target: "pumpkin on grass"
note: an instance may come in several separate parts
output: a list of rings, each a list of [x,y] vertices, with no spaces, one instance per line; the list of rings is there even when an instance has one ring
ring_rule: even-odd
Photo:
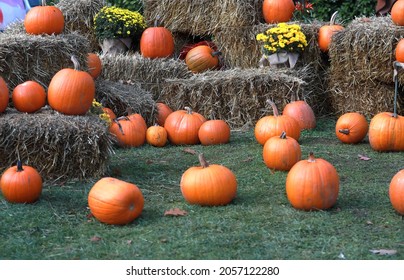
[[[122,225],[130,223],[140,216],[144,207],[144,198],[140,189],[134,184],[110,177],[104,177],[95,183],[92,187],[88,195],[88,205],[93,216],[98,220],[104,223],[114,225]]]
[[[395,174],[390,182],[389,191],[389,198],[391,203],[393,207],[399,214],[404,215],[404,169],[402,170],[401,170]]]
[[[328,53],[329,47],[331,43],[332,37],[335,33],[343,30],[344,28],[343,26],[335,23],[335,21],[338,11],[337,11],[333,13],[333,14],[328,25],[324,25],[320,27],[318,34],[318,44],[321,51],[325,53]]]
[[[185,62],[188,67],[188,69],[194,73],[200,73],[208,70],[212,70],[218,67],[219,63],[219,59],[218,56],[222,53],[219,51],[215,51],[210,47],[206,45],[201,45],[193,48],[188,52],[185,58]]]
[[[27,33],[35,35],[48,34],[48,35],[55,34],[61,34],[63,31],[65,22],[63,14],[60,9],[54,6],[47,6],[45,0],[42,0],[42,6],[37,6],[30,9],[27,13],[24,19],[24,26]]]
[[[295,100],[295,98],[293,98],[291,102],[286,105],[283,110],[282,115],[286,115],[295,118],[299,124],[302,131],[303,130],[308,129],[308,130],[313,129],[316,127],[316,120],[315,115],[312,109],[309,104],[308,105],[306,101],[300,100]]]
[[[140,51],[143,57],[154,59],[155,58],[160,58],[169,57],[174,54],[174,39],[172,33],[166,28],[157,26],[157,18],[153,27],[149,27],[144,30],[141,36],[140,41]]]
[[[349,144],[355,144],[360,142],[364,139],[368,132],[369,126],[367,121],[365,117],[361,114],[357,112],[351,112],[341,115],[338,119],[335,128],[335,132],[337,137],[341,142]]]
[[[15,203],[31,203],[36,201],[40,197],[42,190],[43,183],[40,175],[36,169],[30,166],[23,165],[19,159],[16,166],[9,167],[2,175],[0,181],[1,191],[5,199],[10,202]]]
[[[7,85],[3,78],[0,75],[0,113],[3,113],[6,109],[8,105],[9,101],[9,90]]]
[[[145,143],[146,139],[146,130],[141,122],[132,121],[127,117],[120,117],[113,120],[109,128],[110,133],[116,137],[117,142],[120,147],[137,147],[141,146]]]
[[[158,147],[163,147],[166,145],[167,141],[167,132],[165,128],[157,124],[153,125],[155,126],[151,126],[147,129],[146,134],[146,139],[147,143],[153,146]]]
[[[160,126],[164,126],[165,121],[169,114],[171,114],[173,111],[167,104],[159,102],[156,103],[157,109],[157,122]]]
[[[21,112],[32,113],[37,111],[43,107],[46,103],[46,93],[44,87],[38,83],[34,81],[28,81],[21,84],[17,85],[14,89],[12,93],[12,98],[13,104],[16,109]]]
[[[199,161],[202,166],[197,166],[191,167],[184,172],[181,177],[180,186],[182,194],[186,201],[191,204],[195,204],[205,206],[214,206],[227,205],[235,198],[237,191],[237,182],[236,177],[232,171],[225,166],[214,164],[209,165],[203,154],[199,154]]]
[[[203,123],[199,129],[198,134],[198,136],[202,145],[208,145],[225,144],[229,142],[230,140],[230,133],[231,133],[229,125],[224,121],[222,120],[207,120],[207,121]]]
[[[265,22],[271,24],[282,22],[287,22],[291,20],[293,16],[293,14],[295,10],[295,5],[293,0],[264,0],[262,6],[263,14]]]

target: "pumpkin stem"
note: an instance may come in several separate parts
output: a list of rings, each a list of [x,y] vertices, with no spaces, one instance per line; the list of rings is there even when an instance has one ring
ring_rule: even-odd
[[[279,114],[279,113],[275,103],[273,101],[269,100],[267,100],[267,103],[269,103],[273,110],[273,114],[276,118]]]
[[[286,138],[286,133],[287,132],[283,131],[280,136],[281,139],[286,139],[287,137]]]
[[[393,113],[393,117],[396,118],[397,118],[397,103],[398,85],[398,75],[395,73],[398,72],[398,68],[401,67],[401,64],[396,62],[394,62],[393,65],[395,71],[394,76],[395,87],[394,98],[394,102],[393,107],[394,105]]]
[[[349,129],[340,129],[339,132],[346,135],[349,135],[350,131]]]
[[[22,164],[22,162],[19,158],[17,161],[17,172],[22,172],[24,170]]]
[[[198,156],[199,161],[202,167],[205,168],[209,167],[209,165],[205,158],[203,153],[200,153]]]
[[[335,23],[336,17],[338,13],[338,11],[337,11],[333,13],[330,19],[330,21],[329,25],[334,25]]]
[[[218,56],[223,54],[222,53],[221,51],[220,51],[215,51],[211,53],[212,57]]]
[[[41,2],[41,6],[46,6],[46,0],[42,0]]]
[[[185,111],[186,110],[188,114],[192,114],[193,112],[191,108],[187,106],[188,107],[184,107]]]
[[[157,15],[154,22],[154,27],[158,27],[158,22],[160,18],[160,17],[161,16]]]
[[[80,69],[80,64],[76,56],[74,55],[71,56],[71,61],[73,62],[74,66],[74,70],[79,71]]]
[[[314,155],[314,153],[312,152],[310,152],[308,160],[308,162],[315,162],[316,161]]]
[[[122,126],[119,121],[125,119],[125,120],[129,120],[129,118],[125,116],[121,116],[121,117],[116,118],[112,121],[116,123],[117,123],[119,129],[123,136],[124,135],[125,135],[123,130],[122,127]]]

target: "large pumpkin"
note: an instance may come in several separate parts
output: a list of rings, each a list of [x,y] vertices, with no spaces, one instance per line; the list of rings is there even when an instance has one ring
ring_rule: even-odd
[[[367,121],[365,117],[361,114],[357,112],[351,112],[341,115],[338,119],[335,128],[335,133],[337,137],[341,142],[349,144],[355,144],[360,142],[364,139],[368,132],[369,126]]]
[[[21,112],[32,113],[37,111],[43,107],[46,103],[46,93],[44,87],[38,83],[34,81],[28,81],[21,84],[17,85],[14,89],[12,93],[12,98],[13,104],[16,109]]]
[[[399,214],[404,215],[404,168],[394,175],[390,183],[389,190],[389,198],[391,203],[393,207]]]
[[[187,54],[185,58],[186,65],[188,66],[189,70],[195,73],[200,73],[209,70],[215,69],[219,64],[219,60],[218,55],[220,55],[220,51],[215,51],[210,47],[206,45],[201,45],[191,49]]]
[[[235,198],[237,191],[237,182],[236,177],[231,170],[224,166],[215,164],[209,165],[202,154],[200,154],[199,159],[201,166],[197,166],[191,167],[184,172],[181,178],[180,185],[181,191],[183,196],[188,203],[206,206],[214,206],[225,205],[231,202]]]
[[[121,117],[114,119],[109,128],[110,133],[116,137],[117,143],[120,147],[138,147],[144,144],[146,140],[146,130],[141,122],[138,122],[134,120],[131,120],[127,117]]]
[[[140,43],[140,51],[143,57],[150,58],[160,58],[169,57],[174,54],[174,39],[172,33],[166,28],[157,26],[157,22],[156,20],[154,27],[149,27],[144,30],[141,36]]]
[[[95,85],[93,77],[87,72],[79,70],[80,66],[76,58],[73,55],[72,60],[74,64],[74,69],[66,68],[59,71],[54,75],[50,82],[48,89],[48,103],[53,109],[67,115],[84,115],[91,108],[95,93]]]
[[[157,122],[160,126],[164,126],[165,121],[169,114],[170,114],[174,111],[166,104],[161,102],[157,102],[156,104],[157,108]]]
[[[134,184],[110,177],[104,177],[95,183],[88,194],[88,202],[90,210],[93,216],[100,221],[107,224],[118,225],[123,225],[131,222],[141,215],[144,207],[144,198],[139,188]]]
[[[88,71],[93,78],[97,78],[101,73],[102,69],[102,63],[100,57],[95,53],[88,53],[87,60]]]
[[[285,115],[292,117],[296,119],[300,126],[301,130],[310,129],[314,129],[316,126],[316,120],[315,115],[311,107],[307,103],[306,101],[300,100],[296,100],[298,101],[293,101],[289,103],[285,106],[283,111],[282,114]]]
[[[288,200],[294,208],[302,210],[324,210],[333,206],[336,202],[339,191],[339,176],[334,166],[324,159],[314,157],[313,153],[310,153],[308,160],[302,160],[296,163],[290,170],[286,179],[286,192]]]
[[[331,43],[332,37],[335,33],[343,30],[344,28],[343,26],[335,23],[335,20],[338,12],[335,12],[331,17],[329,24],[321,26],[318,33],[318,44],[321,51],[325,53],[328,53],[329,47]]]
[[[397,45],[395,51],[395,57],[398,62],[404,63],[404,39],[400,39],[400,40]]]
[[[397,25],[402,26],[404,26],[404,1],[399,0],[394,3],[391,9],[391,18],[393,22]]]
[[[230,140],[230,135],[231,133],[229,125],[224,121],[222,120],[208,120],[202,124],[198,132],[198,136],[202,145],[209,145],[224,144],[229,142]]]
[[[42,6],[37,6],[30,9],[27,13],[24,20],[24,26],[27,33],[35,35],[46,34],[50,35],[53,34],[59,34],[63,32],[65,22],[63,14],[60,9],[54,6],[46,6],[46,1],[42,0]]]
[[[167,118],[165,122],[164,126],[167,132],[169,141],[175,145],[192,145],[200,143],[198,132],[201,125],[207,120],[200,114],[192,111],[192,109],[186,106],[185,110],[178,110],[170,114]]]
[[[387,112],[381,112],[373,117],[370,122],[369,127],[369,141],[371,148],[377,151],[383,152],[392,151],[404,151],[404,117],[393,113]]]
[[[264,0],[262,5],[263,14],[265,22],[271,24],[282,22],[288,22],[292,17],[295,10],[295,5],[293,0]]]
[[[263,146],[267,140],[272,137],[281,135],[284,130],[288,136],[293,138],[297,141],[299,140],[301,132],[300,126],[297,120],[292,117],[285,115],[280,115],[274,102],[268,101],[273,110],[273,115],[263,117],[259,119],[255,126],[254,132],[256,140]]]
[[[0,75],[0,113],[3,113],[6,109],[8,105],[9,101],[9,90],[7,85],[3,78]]]
[[[42,190],[42,179],[40,175],[36,169],[30,166],[22,165],[22,163],[19,159],[16,166],[9,167],[2,175],[0,181],[0,188],[5,199],[10,202],[15,203],[31,203],[36,201],[40,197]]]

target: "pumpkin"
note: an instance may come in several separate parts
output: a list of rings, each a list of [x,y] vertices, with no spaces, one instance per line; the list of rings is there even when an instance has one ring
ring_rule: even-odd
[[[120,117],[115,119],[114,119],[109,128],[110,133],[116,137],[117,143],[120,147],[138,147],[144,144],[146,140],[146,131],[143,126],[140,122],[132,121],[127,117]]]
[[[169,106],[164,103],[158,102],[156,103],[157,109],[157,122],[160,126],[164,126],[165,121],[169,114],[171,114],[173,111]]]
[[[218,55],[222,54],[218,51],[215,51],[210,47],[206,45],[201,45],[196,47],[195,47],[188,52],[185,58],[185,62],[188,67],[188,69],[194,73],[200,73],[209,70],[216,69],[219,64],[219,60]]]
[[[395,51],[395,57],[398,62],[404,63],[404,39],[400,39],[400,40],[397,45]]]
[[[198,134],[199,139],[202,145],[207,145],[224,144],[229,142],[230,140],[230,128],[228,124],[224,121],[222,120],[209,120],[205,122],[204,122],[199,129]]]
[[[42,190],[43,183],[40,175],[36,169],[30,166],[24,165],[19,159],[16,166],[13,166],[5,170],[1,177],[0,182],[1,190],[4,197],[7,201],[14,203],[31,203],[36,201],[40,197]]]
[[[351,112],[341,115],[338,119],[335,128],[335,133],[337,137],[341,142],[349,144],[355,144],[360,142],[364,139],[368,132],[369,127],[368,123],[366,119],[362,114],[355,112]]]
[[[46,93],[44,87],[38,83],[34,81],[28,81],[21,84],[17,85],[14,89],[12,93],[12,98],[13,104],[16,109],[21,112],[32,113],[42,108],[46,103]]]
[[[295,10],[295,5],[293,0],[264,0],[262,6],[263,14],[265,22],[271,24],[282,22],[287,22],[291,20],[294,12]]]
[[[291,117],[286,115],[279,115],[278,110],[274,102],[268,100],[268,102],[272,108],[274,114],[270,116],[265,116],[259,119],[255,126],[254,132],[256,140],[263,146],[267,140],[272,137],[281,135],[284,130],[288,136],[293,138],[297,141],[299,140],[301,131],[298,121]]]
[[[72,60],[74,64],[74,69],[66,68],[59,71],[52,77],[48,89],[48,102],[51,108],[66,115],[84,115],[91,108],[95,93],[95,82],[91,75],[87,72],[79,70],[80,66],[76,58],[72,55]]]
[[[140,125],[143,129],[146,134],[147,127],[147,124],[144,118],[138,113],[129,113],[127,117],[130,120]]]
[[[222,165],[213,164],[209,165],[203,154],[199,154],[199,161],[201,165],[188,168],[182,175],[180,183],[181,192],[186,201],[191,204],[195,204],[205,206],[214,206],[227,205],[235,198],[237,191],[237,181],[236,177],[232,171],[226,167]]]
[[[154,59],[152,58],[160,58],[169,57],[174,54],[174,39],[172,33],[166,28],[157,26],[157,21],[156,19],[154,26],[146,28],[143,32],[140,39],[140,51],[143,57]]]
[[[178,57],[180,60],[184,60],[189,51],[194,48],[201,45],[205,45],[211,47],[213,51],[218,51],[218,49],[216,45],[211,41],[209,41],[203,40],[205,41],[200,41],[196,43],[191,43],[186,45],[182,48]]]
[[[130,223],[140,216],[144,207],[144,198],[140,189],[134,184],[110,177],[103,177],[93,185],[88,195],[88,204],[92,215],[101,222],[113,225],[122,225]]]
[[[169,141],[175,145],[192,145],[200,143],[198,133],[200,126],[207,120],[200,114],[192,111],[192,109],[188,107],[185,107],[185,110],[179,110],[175,111],[168,116],[165,122],[164,126],[167,132]]]
[[[61,34],[63,31],[65,22],[63,14],[60,9],[54,6],[46,6],[46,1],[42,0],[42,6],[37,6],[30,9],[25,16],[24,21],[24,26],[27,33],[35,35],[46,34],[50,35],[53,34]]]
[[[272,137],[265,142],[262,153],[264,162],[268,168],[276,170],[287,171],[291,169],[294,164],[301,160],[301,149],[299,144],[294,138],[288,137],[284,131],[280,136],[276,136]]]
[[[394,23],[399,26],[404,26],[404,1],[396,1],[393,5],[391,9],[391,18]]]
[[[147,143],[153,146],[158,147],[162,147],[166,145],[167,141],[167,132],[165,128],[157,124],[153,125],[155,126],[151,126],[147,129],[146,134],[146,139]]]
[[[282,115],[284,115],[292,117],[297,120],[300,126],[301,130],[309,129],[314,129],[316,126],[316,120],[315,115],[312,109],[308,103],[302,100],[298,100],[296,101],[292,101],[285,106]]]
[[[318,43],[319,47],[322,52],[327,53],[329,49],[329,47],[331,43],[332,37],[335,33],[343,30],[344,28],[343,26],[336,24],[335,25],[335,21],[338,11],[337,11],[333,13],[333,14],[328,25],[324,25],[320,27],[318,34]]]
[[[87,61],[88,71],[91,76],[95,79],[96,78],[101,74],[102,68],[102,63],[100,58],[97,54],[93,53],[88,53],[87,57]]]
[[[331,208],[336,203],[339,191],[339,176],[334,166],[324,159],[314,157],[313,153],[310,153],[308,160],[302,160],[296,163],[289,171],[286,180],[286,192],[288,200],[294,208],[302,210],[323,210]]]
[[[404,215],[404,169],[399,171],[399,172],[395,174],[390,182],[389,191],[389,198],[391,203],[393,207],[399,214]]]
[[[374,116],[371,120],[369,126],[369,133],[368,135],[371,148],[375,150],[380,152],[395,151],[404,151],[404,117],[393,113],[387,112],[381,112]]]
[[[0,113],[3,113],[6,109],[8,105],[9,101],[9,90],[7,85],[3,78],[0,75]]]
[[[113,110],[107,107],[103,107],[102,109],[104,113],[108,114],[111,121],[112,121],[116,118],[116,114],[113,111]]]

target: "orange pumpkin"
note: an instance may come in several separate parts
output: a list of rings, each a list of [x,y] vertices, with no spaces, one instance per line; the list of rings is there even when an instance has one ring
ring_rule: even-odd
[[[147,129],[147,124],[144,118],[138,113],[129,113],[128,118],[130,120],[138,124],[143,128],[144,132],[145,134]]]
[[[31,203],[36,201],[40,196],[42,191],[42,187],[43,183],[40,175],[36,169],[30,166],[22,165],[22,163],[19,159],[16,166],[9,167],[2,175],[0,181],[1,190],[4,197],[7,201],[14,203]]]
[[[140,216],[144,207],[144,198],[140,189],[134,184],[110,177],[104,177],[95,183],[92,187],[88,195],[88,205],[93,216],[98,220],[104,223],[114,225],[122,225],[130,223]]]
[[[111,119],[112,122],[116,117],[116,114],[114,113],[112,109],[105,107],[102,108],[102,109],[104,113],[108,114],[110,119]]]
[[[319,47],[322,52],[327,53],[329,49],[330,43],[331,45],[332,36],[337,32],[343,31],[344,27],[342,26],[334,23],[338,12],[335,12],[331,17],[329,24],[330,25],[324,25],[320,27],[318,34],[318,41]]]
[[[346,113],[339,117],[336,124],[335,128],[335,132],[337,137],[341,142],[349,144],[355,144],[360,142],[364,139],[368,132],[369,127],[368,123],[366,119],[362,114],[355,112],[349,112],[351,113]]]
[[[87,57],[87,61],[88,71],[90,74],[94,79],[98,77],[101,73],[102,69],[102,63],[100,58],[97,54],[93,53],[89,53]]]
[[[299,140],[301,131],[298,121],[291,117],[286,115],[279,115],[277,108],[274,102],[268,100],[267,102],[269,103],[273,110],[273,116],[266,116],[259,119],[255,126],[254,132],[256,140],[263,146],[267,140],[272,137],[281,135],[284,130],[288,136],[293,138],[297,141]]]
[[[8,105],[9,101],[9,90],[7,85],[3,78],[0,75],[0,113],[3,113],[6,109]]]
[[[404,151],[404,117],[393,113],[387,112],[381,112],[373,117],[369,125],[369,141],[371,148],[377,151],[383,152],[392,151]]]
[[[157,122],[160,126],[164,126],[165,121],[169,114],[171,114],[173,111],[169,106],[164,103],[158,102],[156,103],[157,109]]]
[[[117,142],[120,147],[138,147],[144,144],[146,140],[146,131],[143,126],[140,122],[132,121],[126,117],[119,117],[114,120],[111,124],[109,128],[110,133],[116,137]]]
[[[298,101],[293,101],[285,106],[283,111],[282,114],[285,115],[292,117],[297,120],[300,126],[301,130],[310,129],[314,129],[316,126],[316,120],[315,115],[311,107],[307,103],[307,102],[300,100],[296,100]]]
[[[292,17],[295,10],[295,5],[293,1],[294,0],[264,0],[262,5],[263,14],[265,22],[271,24],[282,22],[288,22]]]
[[[230,140],[230,133],[231,133],[229,125],[224,121],[222,120],[208,120],[202,124],[198,132],[198,136],[200,141],[202,145],[209,145],[224,144],[229,142]]]
[[[393,5],[391,9],[391,18],[393,22],[397,25],[402,26],[404,26],[404,1],[396,1]]]
[[[263,158],[264,162],[268,168],[276,170],[287,171],[291,169],[294,164],[301,160],[301,149],[299,143],[293,138],[287,137],[284,131],[280,136],[276,136],[272,137],[266,141],[263,147]]]
[[[182,175],[180,185],[181,191],[183,196],[188,203],[206,206],[216,206],[225,205],[231,202],[235,198],[237,191],[237,179],[233,172],[225,166],[215,164],[209,165],[203,155],[204,154],[200,154],[199,159],[201,166],[196,166],[188,168]]]
[[[395,51],[395,57],[398,62],[404,63],[404,39],[400,39],[400,40],[397,45]]]
[[[16,109],[21,112],[32,113],[37,111],[43,107],[46,103],[46,93],[44,87],[38,83],[34,81],[28,81],[18,85],[13,89],[12,98],[13,104]]]
[[[167,132],[169,141],[175,145],[192,145],[200,143],[198,132],[201,125],[207,120],[200,114],[192,111],[192,109],[186,106],[185,110],[178,110],[170,114],[167,118],[165,122],[164,126]]]
[[[84,115],[91,108],[95,93],[95,85],[94,80],[91,75],[87,72],[79,70],[80,66],[76,58],[73,55],[72,60],[74,64],[74,69],[66,68],[59,71],[54,75],[50,82],[48,89],[48,102],[51,108],[64,114],[69,115]]]
[[[46,6],[46,1],[42,0],[42,6],[37,6],[30,9],[27,13],[24,20],[24,26],[27,33],[35,35],[46,34],[50,35],[53,34],[61,34],[63,31],[65,22],[63,14],[60,9],[54,6]]]
[[[314,157],[313,153],[310,153],[308,160],[302,160],[296,163],[290,170],[286,179],[286,190],[287,198],[294,208],[302,210],[324,210],[332,207],[336,203],[339,191],[339,176],[334,166],[324,159]]]
[[[166,145],[167,141],[167,132],[165,128],[157,124],[155,124],[155,125],[148,128],[146,132],[146,139],[147,143],[153,146],[158,147],[162,147]]]
[[[393,207],[399,214],[404,215],[404,168],[394,175],[390,183],[389,190],[389,198],[391,203]]]
[[[201,45],[191,49],[187,54],[185,58],[185,62],[191,72],[196,73],[200,73],[209,70],[216,69],[219,64],[219,60],[218,55],[220,55],[220,51],[215,51],[210,47],[206,45]]]
[[[163,27],[158,27],[156,20],[154,27],[149,27],[144,30],[141,36],[140,43],[140,51],[143,57],[154,59],[155,58],[160,58],[169,57],[174,54],[174,39],[172,33],[167,28]]]

